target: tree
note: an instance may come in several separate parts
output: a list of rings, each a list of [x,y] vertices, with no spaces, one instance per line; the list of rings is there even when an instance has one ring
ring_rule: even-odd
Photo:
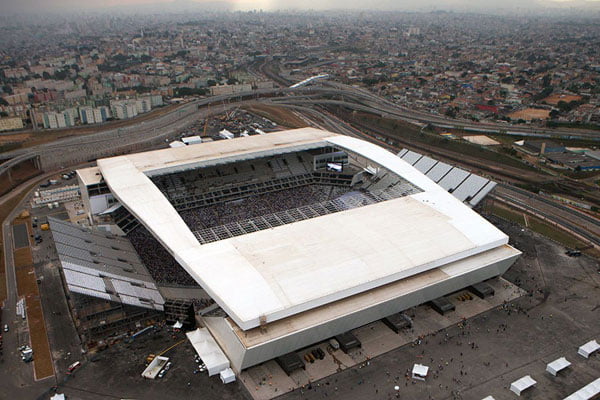
[[[545,88],[551,87],[550,86],[552,79],[549,74],[545,75],[542,81],[542,86]]]
[[[446,110],[445,115],[451,118],[456,118],[457,113],[458,111],[458,107],[450,107]]]

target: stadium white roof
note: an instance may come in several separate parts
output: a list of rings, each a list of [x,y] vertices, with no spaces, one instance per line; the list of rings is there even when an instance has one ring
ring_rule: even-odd
[[[361,140],[311,128],[304,128],[271,134],[206,143],[200,146],[167,149],[98,160],[98,166],[113,195],[145,226],[242,329],[247,330],[266,322],[274,321],[414,275],[507,244],[508,237],[405,161],[378,146]],[[331,145],[359,155],[397,174],[423,190],[419,193],[363,207],[348,210],[202,245],[198,241],[173,207],[148,176],[253,158],[320,147]]]
[[[126,239],[90,230],[49,216],[48,220],[69,291],[103,299],[156,310],[163,310],[164,300],[151,277],[139,259],[137,254],[131,245]]]
[[[432,180],[451,193],[459,200],[474,206],[478,204],[496,185],[496,183],[485,178],[456,167],[452,166],[407,149],[404,149],[398,153],[399,157],[413,166]]]

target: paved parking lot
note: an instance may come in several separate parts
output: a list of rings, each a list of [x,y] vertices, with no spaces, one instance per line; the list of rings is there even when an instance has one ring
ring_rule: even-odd
[[[421,329],[424,337],[389,352],[390,330],[376,323],[356,330],[364,345],[363,351],[345,357],[340,355],[336,364],[312,364],[307,369],[310,381],[280,399],[312,399],[330,397],[344,399],[480,399],[492,394],[497,400],[517,398],[508,388],[511,382],[525,375],[531,375],[539,384],[522,397],[528,399],[561,399],[597,378],[600,370],[600,355],[585,359],[576,354],[577,347],[593,338],[600,339],[600,278],[598,262],[587,257],[571,258],[565,255],[563,247],[549,240],[502,221],[494,221],[513,238],[514,245],[525,253],[504,277],[527,291],[526,295],[506,304],[497,305],[464,323],[450,319],[446,327],[415,324],[415,329]],[[137,340],[131,344],[119,343],[96,356],[82,355],[63,295],[56,259],[47,232],[42,232],[43,242],[34,249],[34,263],[36,272],[41,279],[40,294],[47,320],[48,334],[52,347],[60,350],[53,353],[59,391],[67,394],[70,399],[142,398],[150,399],[186,398],[219,399],[247,399],[252,398],[239,382],[223,385],[218,378],[195,373],[194,350],[187,341],[167,353],[175,364],[162,380],[148,381],[141,377],[147,355],[161,350],[182,339],[181,333],[173,337],[165,329]],[[45,391],[48,399],[54,379],[28,385],[28,378],[19,372],[10,377],[0,372],[0,386],[8,389],[4,393],[16,393],[15,379],[22,383],[18,392],[26,398],[34,398]],[[556,378],[545,372],[546,363],[564,355],[573,365]],[[406,376],[415,362],[430,366],[430,374],[425,382],[411,380]],[[254,380],[275,379],[281,372],[272,361],[259,367],[267,370],[254,374]],[[65,375],[66,366],[76,360],[82,360],[83,366],[72,376]],[[330,376],[320,379],[315,370],[323,366],[332,367]],[[376,352],[379,346],[381,355],[365,357]],[[476,301],[463,306],[475,307]],[[433,312],[422,306],[422,312]],[[18,330],[9,336],[21,335]]]
[[[326,354],[324,359],[305,364],[305,369],[296,370],[288,377],[274,360],[262,364],[248,369],[241,374],[240,379],[255,400],[267,400],[295,389],[308,386],[312,382],[317,381],[352,367],[365,368],[371,365],[370,360],[408,344],[418,343],[420,339],[470,318],[481,313],[495,308],[522,296],[525,292],[501,278],[488,281],[495,291],[495,295],[484,299],[472,295],[470,300],[459,300],[469,293],[465,290],[446,297],[456,306],[456,310],[442,316],[426,304],[407,311],[413,321],[413,327],[401,331],[397,334],[379,320],[351,331],[361,343],[361,348],[353,350],[347,354],[340,350],[335,350],[325,342],[310,347],[297,352],[301,359],[314,349],[321,348]]]
[[[456,325],[425,337],[419,345],[407,345],[371,360],[369,365],[360,365],[313,383],[280,398],[283,399],[319,399],[327,397],[343,399],[481,399],[491,394],[496,400],[506,400],[518,398],[509,389],[510,383],[528,374],[538,382],[535,388],[523,394],[521,398],[547,400],[562,399],[600,376],[600,354],[587,359],[576,354],[578,346],[594,338],[600,339],[600,278],[598,261],[587,257],[571,258],[565,255],[563,247],[541,236],[522,230],[520,226],[495,220],[524,254],[505,275],[508,280],[518,283],[528,294],[502,307],[496,308],[467,321],[466,325]],[[573,365],[556,378],[545,372],[546,364],[564,355]],[[431,366],[430,375],[425,382],[415,381],[406,377],[415,362]],[[395,385],[401,388],[397,393],[394,389]]]
[[[13,228],[14,248],[17,249],[29,246],[27,226],[25,223],[13,224]]]

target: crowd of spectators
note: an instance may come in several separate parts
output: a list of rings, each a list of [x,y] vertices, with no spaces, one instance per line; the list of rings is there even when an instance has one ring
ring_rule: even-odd
[[[164,283],[191,286],[198,286],[195,281],[177,262],[168,252],[152,235],[144,226],[140,225],[130,232],[129,231],[128,237],[150,274],[157,283]]]
[[[251,196],[240,200],[184,211],[179,213],[187,225],[194,231],[213,227],[266,215],[324,201],[335,198],[348,191],[350,188],[320,185],[308,185]]]

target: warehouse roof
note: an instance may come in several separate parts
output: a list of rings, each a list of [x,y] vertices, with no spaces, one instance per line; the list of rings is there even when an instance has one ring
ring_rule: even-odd
[[[160,242],[241,328],[245,330],[351,296],[506,244],[509,238],[413,167],[388,151],[365,141],[310,128],[304,128],[266,135],[248,137],[98,160],[98,165],[105,180],[114,195]],[[348,210],[202,245],[198,241],[173,207],[148,176],[198,167],[205,165],[306,149],[331,145],[358,155],[400,176],[423,190],[419,193],[363,207]]]

